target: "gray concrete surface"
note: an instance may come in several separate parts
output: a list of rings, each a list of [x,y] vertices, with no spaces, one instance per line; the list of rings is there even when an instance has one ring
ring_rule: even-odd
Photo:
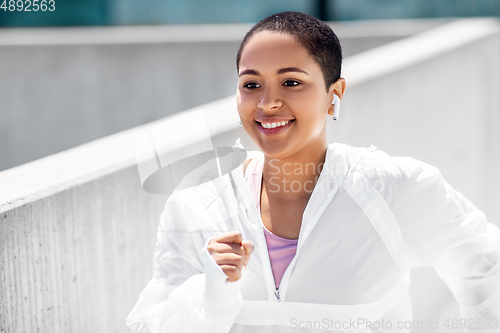
[[[0,171],[136,126],[233,94],[236,88],[235,54],[242,38],[251,25],[156,26],[83,28],[0,29],[0,150]],[[447,20],[424,20],[334,23],[333,27],[340,37],[347,56],[405,37],[441,24]]]
[[[141,189],[134,157],[134,141],[147,127],[137,127],[0,173],[0,327],[9,332],[126,332],[124,320],[151,275],[155,232],[165,197],[146,194]],[[344,72],[348,87],[338,123],[328,122],[328,139],[362,147],[373,144],[393,155],[409,155],[439,167],[448,181],[485,211],[491,221],[499,226],[500,170],[500,107],[499,28],[498,21],[484,20],[463,20],[414,37],[383,46],[345,60]],[[415,320],[457,315],[457,306],[446,287],[428,269],[419,269],[413,275],[411,292],[415,310]],[[247,150],[256,148],[230,115],[213,134],[216,144],[232,143],[240,136]],[[210,112],[233,115],[236,111],[232,96],[219,102],[205,106]],[[362,66],[380,68],[375,77],[372,72],[361,70]],[[410,61],[400,61],[399,56],[412,53]]]

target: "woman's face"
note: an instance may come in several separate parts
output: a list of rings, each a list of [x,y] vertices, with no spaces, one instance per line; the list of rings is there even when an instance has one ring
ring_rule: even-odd
[[[312,153],[326,148],[326,139],[324,129],[326,116],[333,111],[332,105],[334,86],[333,84],[327,93],[323,75],[320,67],[310,55],[307,50],[290,35],[266,31],[262,31],[254,35],[243,49],[240,61],[237,95],[237,102],[238,112],[245,130],[266,156],[276,158],[283,158],[291,156],[301,151]],[[276,125],[283,123],[287,123],[280,127]],[[269,126],[276,126],[275,128],[265,128]]]

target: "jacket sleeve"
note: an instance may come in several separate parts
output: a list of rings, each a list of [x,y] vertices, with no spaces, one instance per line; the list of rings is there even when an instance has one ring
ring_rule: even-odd
[[[146,286],[126,320],[131,332],[149,333],[166,332],[197,332],[228,333],[242,306],[242,299],[240,291],[240,286],[245,274],[245,268],[242,272],[242,276],[238,281],[232,282],[227,281],[227,276],[212,258],[206,248],[210,238],[203,247],[202,233],[189,228],[202,220],[200,215],[190,210],[179,200],[175,200],[173,194],[169,199],[161,216],[157,234],[156,250],[154,256],[154,270],[153,277]]]
[[[401,225],[404,238],[420,259],[422,266],[434,266],[436,273],[446,283],[459,305],[462,317],[467,319],[468,332],[491,332],[500,329],[500,229],[488,222],[484,214],[462,195],[451,187],[442,177],[438,169],[422,162],[406,157],[396,159],[402,174],[399,184],[403,189],[400,204],[396,209]]]

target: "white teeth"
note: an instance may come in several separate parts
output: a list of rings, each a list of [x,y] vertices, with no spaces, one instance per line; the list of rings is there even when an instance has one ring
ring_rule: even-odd
[[[274,128],[283,126],[289,123],[289,121],[280,121],[282,122],[265,123],[261,123],[262,127],[265,128]]]

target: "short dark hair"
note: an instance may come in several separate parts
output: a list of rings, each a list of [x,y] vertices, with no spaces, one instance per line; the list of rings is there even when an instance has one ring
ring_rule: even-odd
[[[324,22],[312,16],[300,12],[286,11],[269,16],[259,22],[250,29],[245,36],[240,46],[237,54],[236,65],[238,70],[243,49],[251,38],[257,33],[263,31],[268,31],[288,34],[292,36],[301,44],[305,47],[321,68],[325,81],[327,92],[331,84],[335,83],[340,77],[341,73],[342,55],[342,50],[338,38],[331,28]]]

